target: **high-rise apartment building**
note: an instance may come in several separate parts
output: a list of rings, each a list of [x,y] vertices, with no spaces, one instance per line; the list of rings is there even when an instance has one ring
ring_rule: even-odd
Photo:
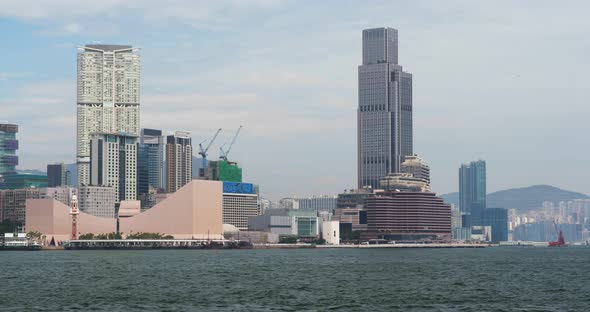
[[[96,186],[82,185],[79,189],[79,204],[80,210],[87,213],[98,217],[111,218],[116,218],[116,209],[115,204],[119,201],[116,192],[116,188],[108,186]]]
[[[115,196],[118,202],[122,200],[136,200],[137,196],[137,137],[124,134],[102,134],[96,133],[91,136],[90,147],[91,156],[90,177],[90,185],[95,186],[105,186],[115,188]],[[81,190],[80,197],[86,195]]]
[[[165,163],[167,191],[171,193],[175,192],[186,184],[192,181],[192,145],[190,135],[188,132],[177,131],[166,137],[166,158]]]
[[[150,129],[142,129],[138,149],[138,194],[148,194],[150,188],[158,190],[166,190],[165,163],[165,154],[166,140],[162,133],[162,130]]]
[[[138,49],[128,45],[91,45],[80,47],[77,60],[77,170],[79,185],[88,185],[90,181],[90,138],[93,133],[123,133],[138,136],[140,131],[140,57],[137,53]]]
[[[15,154],[18,149],[18,140],[16,139],[16,135],[18,132],[18,125],[12,124],[0,123],[0,184],[2,181],[2,176],[16,174],[16,167],[18,164],[18,156]]]
[[[61,163],[56,164],[49,164],[47,165],[48,187],[58,187],[67,185],[68,172],[65,164]]]
[[[460,209],[462,216],[463,227],[482,226],[482,217],[483,211],[486,207],[486,163],[482,160],[470,162],[470,164],[462,164],[459,170],[459,199]]]
[[[398,30],[391,28],[377,28],[363,30],[362,37],[362,51],[363,59],[358,71],[359,104],[358,109],[358,188],[368,186],[378,188],[380,179],[388,174],[400,172],[400,165],[404,160],[405,156],[413,155],[412,94],[412,75],[404,71],[398,63]]]

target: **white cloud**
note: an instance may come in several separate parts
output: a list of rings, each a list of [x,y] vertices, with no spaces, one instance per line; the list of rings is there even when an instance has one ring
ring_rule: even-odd
[[[32,77],[37,75],[37,73],[31,72],[0,72],[0,81],[5,81],[10,79],[23,78]]]
[[[585,2],[569,2],[557,5],[550,1],[496,2],[449,1],[373,2],[367,5],[343,1],[298,2],[268,1],[125,1],[23,0],[2,2],[0,16],[15,18],[42,29],[36,33],[83,38],[75,40],[121,40],[142,46],[142,126],[192,131],[195,141],[206,138],[219,126],[225,129],[219,142],[227,141],[239,125],[246,126],[234,156],[245,164],[245,173],[277,197],[301,188],[301,194],[325,193],[354,186],[356,147],[357,66],[360,62],[360,32],[362,28],[392,26],[400,30],[400,64],[414,74],[415,147],[431,163],[435,191],[455,191],[457,165],[472,158],[484,157],[496,168],[489,181],[489,190],[511,186],[514,176],[519,184],[544,178],[526,170],[539,170],[547,178],[566,184],[568,168],[586,168],[581,161],[558,169],[550,165],[558,158],[568,159],[589,153],[583,146],[572,141],[583,142],[589,129],[584,119],[590,112],[586,104],[586,74],[590,69],[586,59],[590,44],[585,38],[590,26]],[[75,60],[70,55],[48,61],[40,50],[30,62],[43,69],[44,63],[61,62],[69,75],[20,88],[1,98],[0,115],[23,121],[23,139],[36,145],[23,144],[24,164],[35,166],[46,160],[32,157],[32,151],[42,150],[53,156],[73,155],[75,112]],[[0,81],[21,82],[27,75],[2,69]],[[46,135],[67,138],[60,148],[42,145]],[[525,171],[514,158],[527,159]],[[587,182],[578,182],[579,187],[590,187]]]

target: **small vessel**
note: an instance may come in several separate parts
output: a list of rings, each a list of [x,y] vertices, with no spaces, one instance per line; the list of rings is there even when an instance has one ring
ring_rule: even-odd
[[[2,241],[0,241],[0,251],[5,250],[3,251],[14,250],[41,250],[42,246],[38,243],[33,241],[33,243],[26,238],[26,234],[22,233],[17,233],[16,235],[12,233],[6,233]]]
[[[549,242],[548,245],[550,247],[566,247],[567,245],[564,238],[563,233],[561,230],[558,231],[556,223],[554,221],[554,227],[557,234],[558,232],[558,237],[557,241]]]

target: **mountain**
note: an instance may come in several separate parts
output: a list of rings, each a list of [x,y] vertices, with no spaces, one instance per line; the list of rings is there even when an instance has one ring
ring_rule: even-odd
[[[459,192],[453,192],[451,193],[444,194],[439,196],[442,197],[446,203],[449,203],[454,205],[457,206],[459,205]]]
[[[31,174],[40,175],[46,175],[47,173],[43,171],[34,169],[26,169],[24,170],[17,170],[17,173]]]
[[[527,187],[507,189],[491,193],[487,195],[487,207],[500,207],[509,209],[514,208],[520,211],[526,211],[541,208],[544,201],[549,201],[553,202],[566,201],[577,199],[586,199],[590,198],[589,196],[581,193],[560,189],[556,187],[548,185],[535,185]],[[442,195],[440,196],[448,203],[459,205],[459,193],[455,192]]]

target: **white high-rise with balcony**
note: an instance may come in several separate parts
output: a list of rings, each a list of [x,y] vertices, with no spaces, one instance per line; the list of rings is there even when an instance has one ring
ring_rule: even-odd
[[[90,181],[90,138],[93,133],[123,133],[137,137],[140,133],[140,55],[137,53],[138,49],[127,45],[89,45],[79,48],[77,63],[77,151],[78,185],[88,185]]]

